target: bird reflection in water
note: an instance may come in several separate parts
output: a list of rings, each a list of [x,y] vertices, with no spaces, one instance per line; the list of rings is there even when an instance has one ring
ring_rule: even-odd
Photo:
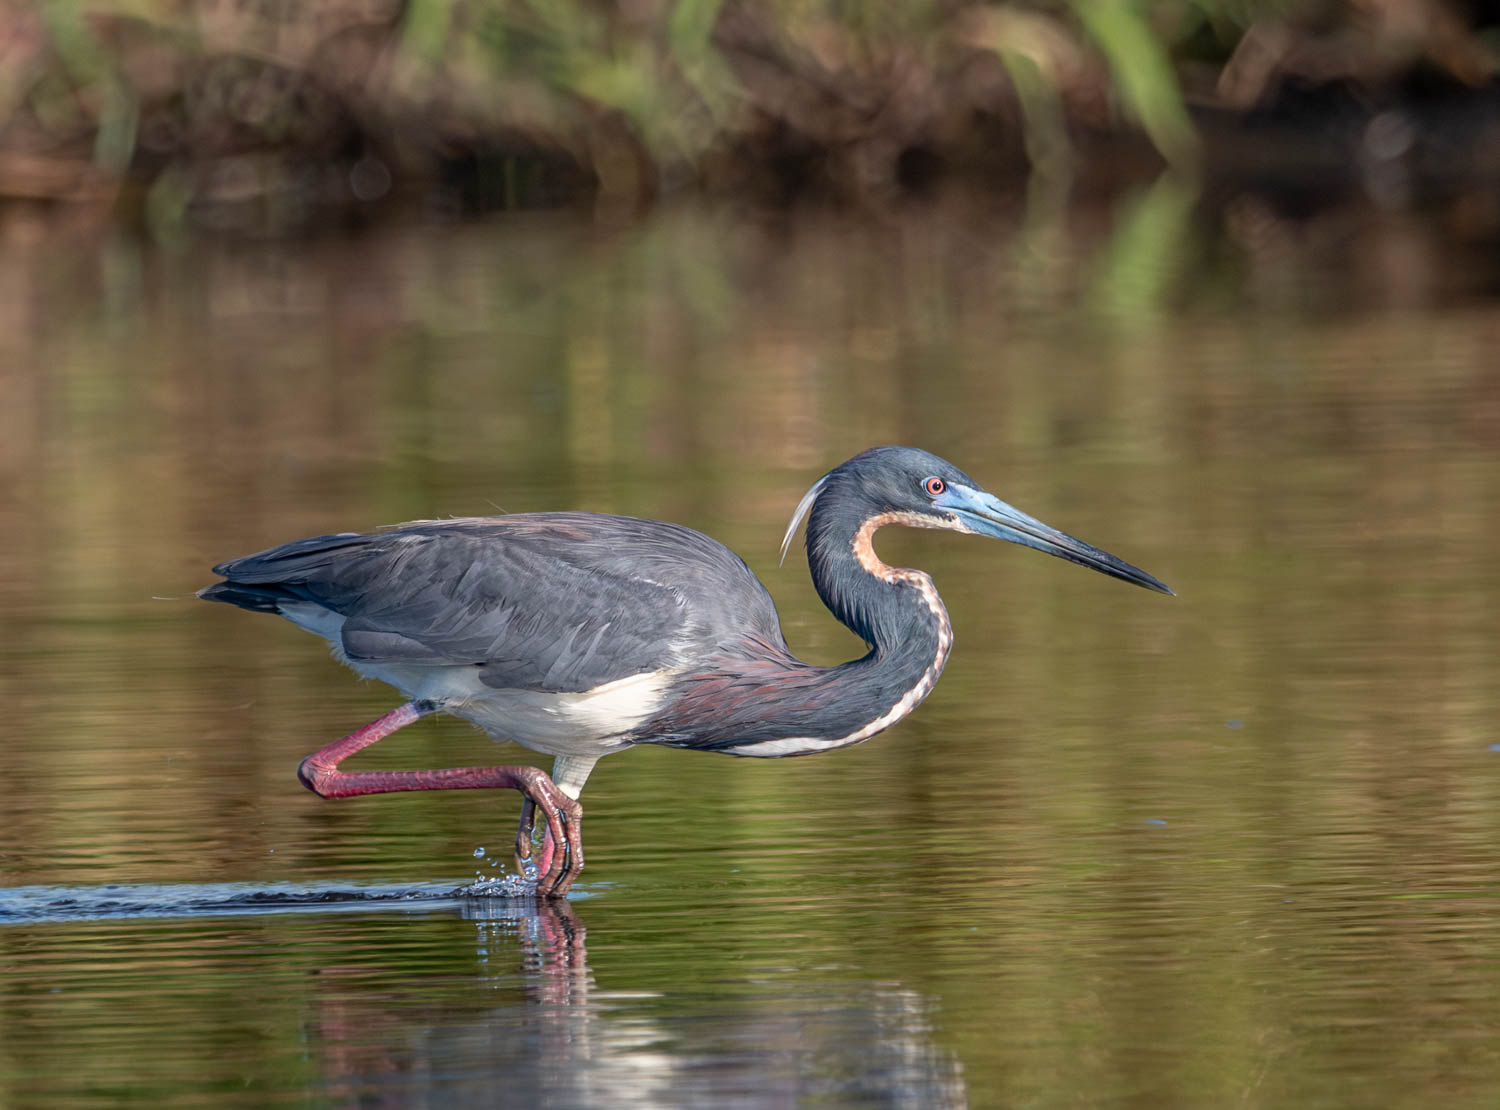
[[[333,970],[325,988],[315,993],[312,1036],[325,1088],[336,1101],[368,1107],[406,1107],[417,1090],[451,1105],[598,1106],[800,1105],[817,1098],[850,1105],[940,1110],[968,1105],[959,1060],[931,1042],[931,1005],[923,996],[894,982],[788,984],[780,977],[718,985],[713,992],[686,1000],[667,991],[611,990],[596,983],[588,962],[585,925],[567,899],[466,900],[461,912],[476,924],[474,976],[447,975],[436,986],[442,1002],[433,1004],[435,982],[396,958]],[[662,981],[677,981],[672,969],[662,968]],[[647,968],[636,966],[635,979],[651,978]]]

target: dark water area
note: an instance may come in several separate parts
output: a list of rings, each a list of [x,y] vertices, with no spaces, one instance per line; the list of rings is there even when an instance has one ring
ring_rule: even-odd
[[[1492,1106],[1500,1102],[1500,464],[1500,266],[1445,221],[1351,205],[1298,220],[1252,197],[1205,208],[1169,181],[1098,208],[1026,200],[855,217],[670,207],[625,224],[535,212],[458,225],[419,223],[297,243],[193,240],[166,246],[18,212],[0,222],[0,694],[7,709],[0,801],[0,1106],[318,1106]],[[857,449],[908,442],[948,457],[1006,500],[1159,576],[1180,596],[1160,597],[1012,546],[938,533],[880,533],[882,558],[931,572],[951,611],[957,642],[944,679],[917,713],[867,744],[818,758],[756,761],[651,748],[603,760],[584,793],[589,866],[567,903],[538,902],[505,883],[517,796],[469,792],[320,801],[296,783],[298,759],[395,705],[397,694],[357,680],[290,624],[193,600],[212,563],[302,535],[502,510],[592,509],[678,520],[728,542],[769,585],[794,650],[825,663],[862,650],[817,602],[798,551],[776,565],[782,529],[806,486]],[[429,767],[529,760],[452,719],[432,718],[358,756],[362,767]]]

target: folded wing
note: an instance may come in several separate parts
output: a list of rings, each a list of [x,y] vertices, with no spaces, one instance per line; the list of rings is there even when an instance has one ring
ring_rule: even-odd
[[[296,541],[213,568],[227,580],[201,591],[204,598],[292,616],[299,606],[313,605],[344,618],[339,634],[343,651],[353,661],[431,666],[474,666],[488,687],[578,693],[631,675],[676,668],[693,634],[693,609],[682,589],[650,577],[651,559],[631,550],[645,536],[651,552],[662,550],[661,524],[592,514],[519,514],[514,516],[415,524],[380,533],[330,535]],[[673,529],[687,536],[714,543],[686,529]]]

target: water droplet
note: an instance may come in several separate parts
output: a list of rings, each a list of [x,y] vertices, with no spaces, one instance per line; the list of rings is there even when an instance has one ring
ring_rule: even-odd
[[[486,850],[484,846],[479,846],[474,849],[472,854],[474,858],[484,858]]]

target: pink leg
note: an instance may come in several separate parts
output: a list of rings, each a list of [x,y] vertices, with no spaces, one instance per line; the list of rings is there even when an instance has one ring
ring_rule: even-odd
[[[472,767],[406,771],[343,772],[336,769],[343,760],[437,709],[433,702],[411,701],[304,759],[297,770],[300,782],[322,797],[333,798],[402,791],[500,788],[518,790],[523,796],[523,829],[527,832],[525,856],[529,855],[529,818],[538,807],[546,819],[548,837],[539,866],[538,892],[545,895],[563,895],[584,866],[581,839],[581,805],[563,793],[541,769],[527,766]],[[566,851],[549,851],[552,845],[566,845]],[[521,839],[518,833],[517,852],[521,855]]]
[[[535,805],[529,797],[523,800],[516,842],[515,854],[518,871],[525,872],[527,862],[531,859],[533,850],[532,841],[535,811]],[[535,866],[539,874],[546,874],[551,870],[558,841],[555,841],[550,824],[544,828],[542,842],[536,857]],[[581,851],[581,844],[575,847],[570,841],[566,843],[568,852]]]
[[[556,843],[549,828],[543,830],[542,842],[538,851],[537,864],[538,871],[550,868],[557,853]]]

